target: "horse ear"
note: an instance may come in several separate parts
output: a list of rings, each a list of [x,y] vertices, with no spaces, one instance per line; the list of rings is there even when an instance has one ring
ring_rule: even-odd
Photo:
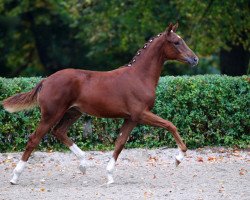
[[[178,27],[178,21],[172,28],[173,32],[177,32],[176,31]]]
[[[170,34],[171,30],[172,32],[173,24],[171,22],[168,27],[166,29],[166,33],[169,34]]]

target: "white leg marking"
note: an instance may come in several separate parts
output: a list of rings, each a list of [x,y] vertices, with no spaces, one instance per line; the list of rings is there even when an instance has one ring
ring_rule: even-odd
[[[11,180],[10,181],[11,184],[17,184],[18,179],[21,174],[23,171],[27,162],[20,160],[15,168],[13,172],[13,176]]]
[[[80,171],[84,174],[86,173],[86,168],[85,153],[75,144],[74,144],[70,147],[68,148],[77,156],[80,161],[80,163],[79,167]]]
[[[115,166],[115,159],[112,157],[109,162],[106,168],[107,172],[108,183],[107,181],[107,183],[108,185],[114,183],[113,175],[113,171]]]
[[[80,160],[85,159],[85,153],[75,144],[73,144],[73,145],[68,148],[80,159]]]
[[[175,157],[177,161],[178,160],[180,162],[181,162],[186,154],[187,153],[185,153],[179,148],[178,147],[179,151],[179,155]]]

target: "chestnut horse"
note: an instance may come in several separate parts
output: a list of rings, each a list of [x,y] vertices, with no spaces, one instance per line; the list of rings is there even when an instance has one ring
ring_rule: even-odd
[[[80,159],[80,170],[85,174],[86,168],[85,154],[67,135],[68,128],[84,113],[98,117],[113,118],[124,118],[124,122],[120,130],[120,133],[116,141],[113,155],[107,166],[108,184],[113,183],[113,171],[118,157],[129,137],[130,133],[137,124],[144,124],[164,128],[172,134],[179,148],[179,155],[175,157],[177,166],[184,157],[185,153],[187,149],[179,134],[176,127],[170,122],[154,114],[150,110],[154,107],[156,89],[163,65],[166,60],[177,60],[195,66],[198,62],[198,58],[179,35],[175,34],[178,24],[170,24],[164,32],[149,40],[137,53],[130,63],[113,71],[101,72],[73,69],[67,69],[59,71],[44,79],[32,90],[29,92],[17,94],[3,101],[3,105],[6,110],[10,112],[14,112],[30,108],[37,105],[40,106],[41,114],[41,119],[37,128],[30,136],[25,150],[21,158],[13,172],[13,177],[10,182],[16,184],[32,152],[38,145],[41,140],[50,129],[52,129],[52,134],[72,151]]]

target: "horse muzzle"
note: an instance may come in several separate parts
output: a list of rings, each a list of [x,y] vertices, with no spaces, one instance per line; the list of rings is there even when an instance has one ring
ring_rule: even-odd
[[[191,57],[186,57],[185,60],[189,65],[193,67],[197,65],[199,61],[199,60],[197,56],[193,56]]]

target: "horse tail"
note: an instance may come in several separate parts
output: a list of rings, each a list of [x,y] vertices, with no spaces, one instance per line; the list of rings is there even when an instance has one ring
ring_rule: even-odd
[[[37,104],[37,98],[38,94],[42,87],[43,81],[45,80],[43,80],[37,84],[31,91],[24,93],[19,93],[10,97],[6,99],[2,102],[4,109],[11,113],[16,112],[27,109],[30,109],[36,106]]]

